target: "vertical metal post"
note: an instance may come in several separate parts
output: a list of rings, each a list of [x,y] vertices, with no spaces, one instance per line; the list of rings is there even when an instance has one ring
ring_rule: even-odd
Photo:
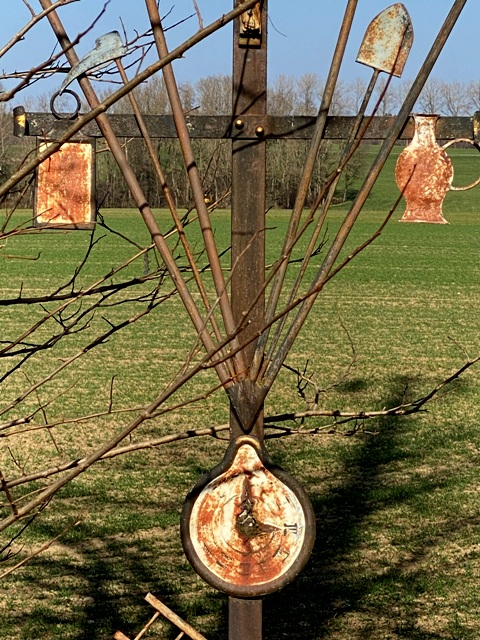
[[[237,19],[234,24],[233,43],[233,113],[235,126],[241,129],[244,116],[258,116],[258,123],[255,127],[256,139],[235,139],[232,144],[232,186],[231,207],[232,213],[231,226],[232,254],[231,302],[236,323],[241,322],[246,311],[250,309],[264,283],[265,262],[266,156],[266,143],[264,137],[264,125],[267,106],[266,100],[267,88],[267,1],[263,0],[252,11],[252,23],[261,18],[261,29],[259,34],[244,33],[245,19]],[[241,599],[229,597],[229,640],[262,640],[262,599]],[[262,295],[248,317],[248,326],[240,337],[241,341],[250,336],[264,324],[264,299]],[[232,410],[231,415],[231,436],[241,434],[241,428]],[[263,414],[254,426],[255,436],[263,440]],[[255,347],[253,341],[245,349],[246,361],[250,367]],[[234,6],[240,4],[239,0],[234,0]]]
[[[261,44],[252,46],[242,44],[240,33],[241,19],[234,22],[233,81],[233,113],[236,123],[241,126],[242,116],[258,116],[257,139],[241,139],[233,141],[232,158],[232,266],[231,295],[235,318],[239,321],[245,312],[251,305],[264,283],[265,257],[265,212],[266,204],[265,187],[266,165],[266,143],[264,137],[264,122],[266,113],[267,75],[267,4],[264,0],[261,11],[262,21]],[[249,319],[248,327],[243,335],[250,335],[263,325],[264,311],[264,300],[260,299]],[[251,343],[246,349],[247,362],[250,362],[256,345]]]
[[[262,601],[260,598],[254,599],[242,599],[229,597],[229,603],[228,610],[229,622],[228,629],[229,631],[228,640],[262,640]]]

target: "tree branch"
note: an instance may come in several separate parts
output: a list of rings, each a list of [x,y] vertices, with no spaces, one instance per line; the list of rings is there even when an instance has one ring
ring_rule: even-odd
[[[339,426],[349,423],[362,423],[366,421],[389,417],[402,417],[425,411],[425,405],[440,395],[443,390],[474,365],[480,361],[480,355],[467,362],[438,384],[426,394],[414,400],[380,410],[342,411],[334,409],[320,409],[298,412],[288,412],[264,417],[264,424],[267,431],[266,440],[297,435],[308,436],[337,432]],[[123,455],[195,438],[208,437],[228,441],[229,437],[219,437],[230,430],[228,423],[200,429],[193,429],[123,446],[113,446],[104,451],[94,462],[111,459]],[[63,472],[85,466],[87,458],[82,458],[13,479],[4,479],[4,486],[9,489],[19,485],[53,476]],[[312,428],[280,426],[284,422],[301,422],[320,417],[334,418],[332,423]],[[165,409],[158,413],[151,409],[145,410],[142,421],[153,418],[197,401],[200,397],[193,400]],[[344,435],[352,435],[361,429],[356,426]],[[124,438],[116,438],[118,443]]]

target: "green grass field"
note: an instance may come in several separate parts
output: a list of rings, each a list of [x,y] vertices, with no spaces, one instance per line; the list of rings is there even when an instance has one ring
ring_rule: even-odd
[[[307,568],[291,585],[264,600],[264,639],[319,640],[467,640],[479,638],[478,583],[480,577],[479,366],[472,368],[441,397],[416,416],[370,421],[355,435],[302,435],[268,441],[272,457],[301,481],[311,496],[317,519],[317,541]],[[133,638],[153,613],[142,597],[150,591],[211,640],[226,638],[226,598],[199,580],[183,556],[178,527],[184,497],[199,477],[222,459],[225,441],[199,437],[99,463],[61,491],[15,547],[19,555],[0,566],[0,572],[57,535],[77,517],[81,522],[51,547],[1,582],[0,637],[4,640],[108,640],[118,628]],[[344,410],[377,410],[423,395],[480,351],[480,260],[478,254],[480,230],[480,191],[449,193],[443,209],[449,225],[401,224],[402,202],[380,238],[325,287],[287,362],[301,370],[308,359],[308,370],[321,389],[320,408]],[[43,400],[57,398],[47,409],[49,420],[103,411],[109,402],[110,380],[115,376],[114,407],[139,406],[149,401],[173,376],[194,343],[194,335],[177,299],[173,297],[145,318],[119,334],[41,391]],[[23,295],[50,289],[77,265],[89,240],[85,232],[11,237],[4,252],[17,257],[33,257],[42,252],[39,260],[4,259],[2,265],[1,298],[15,296],[23,282]],[[54,439],[44,432],[0,440],[1,469],[9,478],[83,455],[125,425],[129,417],[120,413],[52,430]],[[134,441],[228,422],[228,404],[218,392],[202,401],[147,423],[133,437]],[[361,215],[345,251],[350,251],[375,231],[398,196],[392,177],[394,153]],[[119,237],[108,234],[95,248],[82,278],[88,283],[137,251]],[[266,402],[266,415],[305,408],[291,373],[283,371]],[[39,378],[43,369],[70,355],[87,334],[78,334],[24,366],[31,381]],[[147,245],[148,238],[136,211],[103,211],[107,224]],[[15,334],[39,314],[39,310],[2,309],[2,341]],[[457,184],[473,181],[480,168],[476,156],[465,150],[452,150]],[[276,257],[289,212],[271,211],[268,215],[268,262]],[[215,383],[209,371],[184,388],[178,398],[193,397]],[[219,246],[228,244],[229,212],[212,214]],[[22,373],[9,377],[2,390],[2,407],[26,384]],[[174,639],[179,632],[160,622],[144,637]],[[333,207],[326,236],[331,239],[346,207]],[[143,273],[143,258],[128,268],[130,276]],[[108,318],[119,320],[126,311],[112,307]],[[306,429],[324,424],[317,418],[305,424]],[[91,330],[105,322],[95,317]],[[166,212],[157,212],[165,228]],[[350,371],[353,344],[356,362]]]

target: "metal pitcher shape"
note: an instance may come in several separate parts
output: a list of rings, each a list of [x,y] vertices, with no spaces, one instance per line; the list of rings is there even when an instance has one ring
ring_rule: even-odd
[[[452,140],[442,146],[438,144],[435,134],[436,123],[439,117],[437,114],[413,114],[415,127],[413,139],[400,155],[397,161],[395,173],[396,182],[406,201],[406,209],[400,221],[405,222],[419,222],[443,224],[449,224],[443,215],[442,207],[445,196],[451,190],[466,190],[472,188],[480,183],[480,178],[473,183],[463,187],[456,187],[452,185],[454,172],[452,163],[445,149],[457,142],[466,142],[478,146],[473,140],[462,138]]]

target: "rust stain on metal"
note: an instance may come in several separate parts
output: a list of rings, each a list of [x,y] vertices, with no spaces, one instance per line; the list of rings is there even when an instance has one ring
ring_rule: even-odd
[[[240,17],[239,42],[239,46],[247,46],[254,47],[261,46],[262,24],[262,15],[261,2],[258,2],[255,6],[243,13]]]
[[[377,15],[368,27],[356,61],[378,70],[401,77],[413,40],[413,29],[408,11],[402,3],[395,3]]]
[[[204,490],[204,496],[200,495],[192,512],[190,524],[191,529],[202,532],[195,544],[195,550],[200,557],[221,580],[241,586],[255,586],[269,582],[289,568],[296,558],[296,551],[305,535],[305,529],[296,523],[300,507],[297,496],[285,487],[265,466],[251,445],[241,446],[231,467]],[[295,535],[291,535],[293,526]]]
[[[414,118],[415,122],[415,132],[412,141],[400,155],[397,161],[395,174],[396,182],[406,201],[407,205],[401,221],[406,222],[421,222],[447,224],[447,220],[443,217],[442,208],[443,201],[452,184],[453,176],[453,169],[451,161],[444,149],[437,143],[435,135],[435,127],[438,116],[416,114]]]
[[[55,153],[38,166],[37,170],[35,194],[35,225],[65,228],[89,228],[93,225],[95,215],[94,192],[95,177],[94,172],[94,148],[91,143],[75,142],[65,144]],[[49,143],[40,143],[39,152],[45,149]]]

